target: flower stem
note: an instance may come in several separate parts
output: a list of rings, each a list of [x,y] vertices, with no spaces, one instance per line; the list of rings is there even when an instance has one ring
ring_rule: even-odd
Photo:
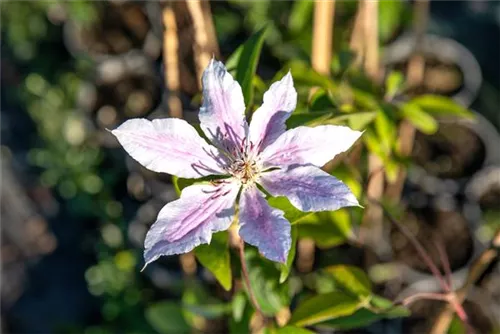
[[[265,319],[265,316],[264,316],[260,307],[257,301],[254,293],[250,283],[249,275],[247,266],[244,254],[244,241],[240,238],[239,252],[241,264],[242,272],[242,276],[245,283],[250,300],[253,306],[256,311],[260,315],[262,319]]]

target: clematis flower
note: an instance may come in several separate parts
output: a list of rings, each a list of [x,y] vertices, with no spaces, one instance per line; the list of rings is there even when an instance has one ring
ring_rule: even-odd
[[[259,186],[273,196],[286,196],[295,207],[303,212],[334,210],[349,206],[359,206],[358,201],[345,184],[319,168],[338,154],[348,149],[359,137],[361,133],[342,126],[326,125],[312,128],[302,126],[286,131],[285,122],[296,106],[297,95],[290,72],[271,86],[264,96],[262,106],[256,110],[249,126],[245,117],[245,106],[241,87],[227,71],[222,63],[212,60],[203,74],[203,102],[199,115],[202,130],[211,143],[207,143],[190,124],[180,119],[131,119],[112,131],[126,151],[137,161],[152,171],[168,173],[184,178],[198,178],[212,175],[219,177],[210,183],[198,183],[185,188],[178,200],[165,204],[146,236],[144,257],[147,265],[161,256],[188,252],[200,244],[210,243],[212,234],[229,228],[235,215],[235,202],[239,200],[239,234],[244,241],[257,247],[264,256],[273,261],[285,262],[291,245],[291,225],[284,217],[284,212],[270,206]]]

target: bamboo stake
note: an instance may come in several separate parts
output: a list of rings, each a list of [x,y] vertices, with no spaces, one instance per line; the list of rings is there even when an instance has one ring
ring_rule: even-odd
[[[422,48],[423,40],[427,26],[429,13],[429,0],[417,0],[414,6],[415,18],[413,27],[416,39],[414,54],[409,61],[407,72],[407,81],[409,87],[415,87],[422,83],[424,77],[425,65],[425,59],[422,53]],[[399,131],[400,145],[399,149],[402,156],[410,156],[413,150],[416,128],[409,122],[405,120],[400,124]],[[395,202],[399,201],[403,188],[407,173],[406,169],[401,169],[397,177],[396,181],[388,186],[386,192],[386,197]]]
[[[359,66],[362,64],[364,56],[364,42],[365,38],[364,33],[365,29],[364,28],[364,9],[363,2],[359,2],[358,7],[356,14],[353,28],[349,45],[351,50],[356,53],[356,58],[354,62],[355,66]]]
[[[313,35],[312,48],[312,68],[319,73],[326,75],[330,74],[330,68],[332,56],[333,31],[335,8],[335,0],[315,0],[314,17]]]
[[[191,17],[194,30],[194,38],[193,49],[195,60],[199,87],[201,87],[201,79],[204,70],[213,56],[218,56],[219,51],[215,34],[215,30],[210,12],[209,3],[204,1],[196,0],[186,1],[188,11]]]
[[[364,67],[367,74],[374,81],[378,81],[379,77],[378,28],[378,1],[367,1],[363,3],[364,31],[365,41],[364,39],[365,50]],[[383,237],[383,212],[381,207],[368,203],[364,213],[360,233],[360,241],[366,244],[377,253],[381,250]],[[383,162],[379,157],[371,152],[368,157],[368,164],[369,176],[366,193],[367,197],[377,200],[381,199],[384,189],[384,181]]]
[[[314,10],[313,27],[312,53],[311,60],[312,66],[315,71],[324,75],[329,75],[332,56],[332,52],[335,6],[335,0],[315,0]],[[297,267],[300,272],[310,272],[314,264],[314,258],[315,244],[313,240],[308,238],[299,240],[297,246]],[[315,91],[311,89],[311,95]]]
[[[179,41],[177,31],[177,26],[174,12],[170,4],[166,4],[163,9],[162,17],[164,26],[163,45],[163,56],[165,72],[164,75],[165,84],[167,89],[167,103],[170,116],[176,118],[183,118],[182,104],[179,95],[180,82],[179,65],[179,59],[178,55],[179,47]]]

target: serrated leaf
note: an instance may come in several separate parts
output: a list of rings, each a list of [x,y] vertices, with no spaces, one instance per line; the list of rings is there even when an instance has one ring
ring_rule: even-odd
[[[195,250],[195,254],[200,263],[211,272],[226,291],[230,290],[232,286],[232,275],[228,242],[228,233],[224,230],[223,232],[219,232],[212,235],[212,239],[210,244],[205,244],[198,246]]]
[[[148,307],[145,312],[145,316],[148,322],[158,333],[165,334],[170,334],[189,333],[191,329],[184,317],[180,306],[177,302],[171,301],[161,302]]]
[[[299,304],[297,308],[293,313],[289,323],[298,326],[310,326],[325,321],[354,313],[361,305],[360,301],[356,298],[338,291],[337,291],[326,294],[317,295]]]
[[[255,75],[263,44],[266,30],[265,26],[249,38],[243,45],[243,48],[239,56],[236,74],[236,80],[240,83],[245,102],[248,108],[252,103],[253,95],[253,87],[252,82]]]
[[[438,124],[436,120],[430,115],[420,108],[418,104],[412,103],[406,103],[400,106],[400,110],[403,117],[411,123],[412,125],[423,133],[427,134],[431,134],[435,133],[438,129]]]
[[[438,116],[455,116],[467,118],[474,118],[474,114],[450,98],[442,96],[428,94],[430,95],[423,95],[413,98],[410,102],[420,107],[424,111],[430,114]]]
[[[335,282],[347,293],[362,300],[366,300],[366,298],[371,296],[372,292],[372,286],[370,281],[366,274],[359,268],[353,266],[343,265],[336,265],[334,266],[330,266],[324,269],[328,274],[332,276]]]
[[[280,264],[281,271],[280,276],[279,282],[281,283],[285,282],[289,275],[295,258],[296,253],[296,249],[298,234],[297,226],[293,225],[291,228],[291,237],[292,241],[290,250],[288,254],[287,260],[285,264]]]
[[[303,212],[295,208],[289,201],[286,197],[282,196],[278,197],[268,197],[268,201],[269,205],[275,208],[282,210],[284,213],[284,217],[293,225],[299,222],[306,217],[310,216],[314,213],[310,212]]]

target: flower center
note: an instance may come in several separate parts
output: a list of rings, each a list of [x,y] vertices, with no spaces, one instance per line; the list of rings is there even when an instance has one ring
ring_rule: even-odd
[[[244,184],[254,182],[259,172],[255,161],[245,158],[235,160],[231,165],[229,169],[229,173],[239,180]]]

